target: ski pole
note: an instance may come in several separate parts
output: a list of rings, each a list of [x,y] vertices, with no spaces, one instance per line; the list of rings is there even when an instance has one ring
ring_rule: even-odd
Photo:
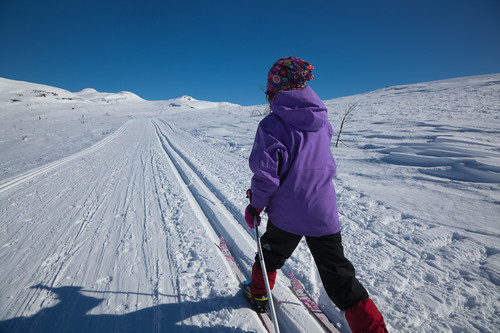
[[[275,309],[273,300],[270,286],[267,274],[267,270],[265,264],[261,243],[258,230],[257,216],[254,216],[255,235],[258,251],[260,261],[261,269],[262,270],[266,288],[268,294],[269,306],[271,313],[272,320],[274,324],[276,333],[280,333]],[[252,192],[249,188],[246,194],[251,204]]]

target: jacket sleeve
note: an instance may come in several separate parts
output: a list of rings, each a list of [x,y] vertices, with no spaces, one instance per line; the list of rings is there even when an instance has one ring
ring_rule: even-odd
[[[263,208],[267,206],[273,193],[276,191],[280,184],[279,170],[282,163],[287,156],[287,151],[285,146],[264,127],[261,122],[258,127],[252,151],[249,158],[249,164],[250,168],[254,174],[251,181],[251,188],[253,193],[251,205],[256,208]]]

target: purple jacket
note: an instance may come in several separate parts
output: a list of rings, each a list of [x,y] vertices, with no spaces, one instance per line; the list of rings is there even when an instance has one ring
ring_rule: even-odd
[[[335,190],[332,180],[336,171],[336,165],[331,152],[330,146],[333,130],[327,118],[327,109],[313,90],[308,86],[301,89],[280,92],[273,100],[270,105],[272,112],[261,121],[258,127],[253,148],[248,162],[254,175],[250,184],[253,192],[252,206],[265,209],[272,223],[281,229],[294,234],[309,236],[322,236],[340,232]]]

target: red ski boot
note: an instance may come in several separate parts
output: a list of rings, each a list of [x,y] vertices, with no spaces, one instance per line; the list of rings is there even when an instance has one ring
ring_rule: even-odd
[[[345,312],[345,316],[348,323],[353,333],[386,333],[388,332],[382,315],[372,300],[368,298],[349,308]]]
[[[259,264],[255,262],[252,268],[252,281],[244,285],[245,292],[250,299],[252,303],[259,312],[265,312],[267,307],[268,297],[263,274]],[[267,277],[268,275],[269,285],[272,291],[274,286],[277,273],[277,271],[272,272],[268,272]]]

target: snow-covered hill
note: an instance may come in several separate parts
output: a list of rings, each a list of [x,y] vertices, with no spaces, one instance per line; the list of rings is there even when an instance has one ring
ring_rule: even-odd
[[[142,102],[148,102],[132,92],[124,91],[113,93],[100,92],[92,88],[87,88],[74,93],[62,89],[40,84],[26,82],[0,78],[0,101],[5,107],[5,102],[18,103],[26,105],[64,102],[68,104],[82,102],[90,102],[93,104],[106,104]],[[237,108],[237,104],[226,102],[218,102],[202,101],[186,95],[178,98],[161,101],[151,101],[152,104],[171,107],[178,107],[196,109],[201,109],[232,106]]]
[[[3,78],[0,78],[0,103],[4,106],[8,105],[6,102],[14,104],[18,103],[27,104],[45,104],[53,102],[70,102],[81,101],[83,100],[76,95],[66,90],[45,85],[38,84],[21,81],[17,81]]]
[[[225,102],[217,102],[201,101],[194,98],[190,96],[185,95],[178,98],[165,101],[164,103],[171,107],[185,107],[197,109],[203,109],[221,107],[229,107],[227,106],[237,107],[238,105],[233,103]]]
[[[235,105],[195,101],[187,97],[166,101],[146,101],[129,92],[105,95],[89,88],[75,94],[61,89],[0,78],[0,332],[136,332],[179,331],[264,332],[259,320],[248,308],[237,282],[216,245],[219,236],[224,236],[244,271],[249,273],[255,249],[251,231],[246,226],[242,212],[246,204],[245,193],[251,177],[247,162],[256,128],[266,106],[243,107]],[[331,148],[339,168],[335,177],[345,250],[393,332],[498,332],[500,321],[500,74],[495,74],[384,88],[373,92],[326,101],[332,126],[337,130],[347,106],[358,103],[341,136],[342,145]],[[283,332],[316,332],[319,327],[290,293],[288,275],[292,270],[312,297],[344,333],[349,331],[342,313],[333,306],[323,289],[306,244],[302,242],[279,275],[276,289],[278,318]]]
[[[94,89],[90,88],[86,88],[79,92],[74,94],[92,102],[113,103],[122,102],[144,101],[142,98],[131,92],[123,91],[116,93],[105,93],[99,92]]]

